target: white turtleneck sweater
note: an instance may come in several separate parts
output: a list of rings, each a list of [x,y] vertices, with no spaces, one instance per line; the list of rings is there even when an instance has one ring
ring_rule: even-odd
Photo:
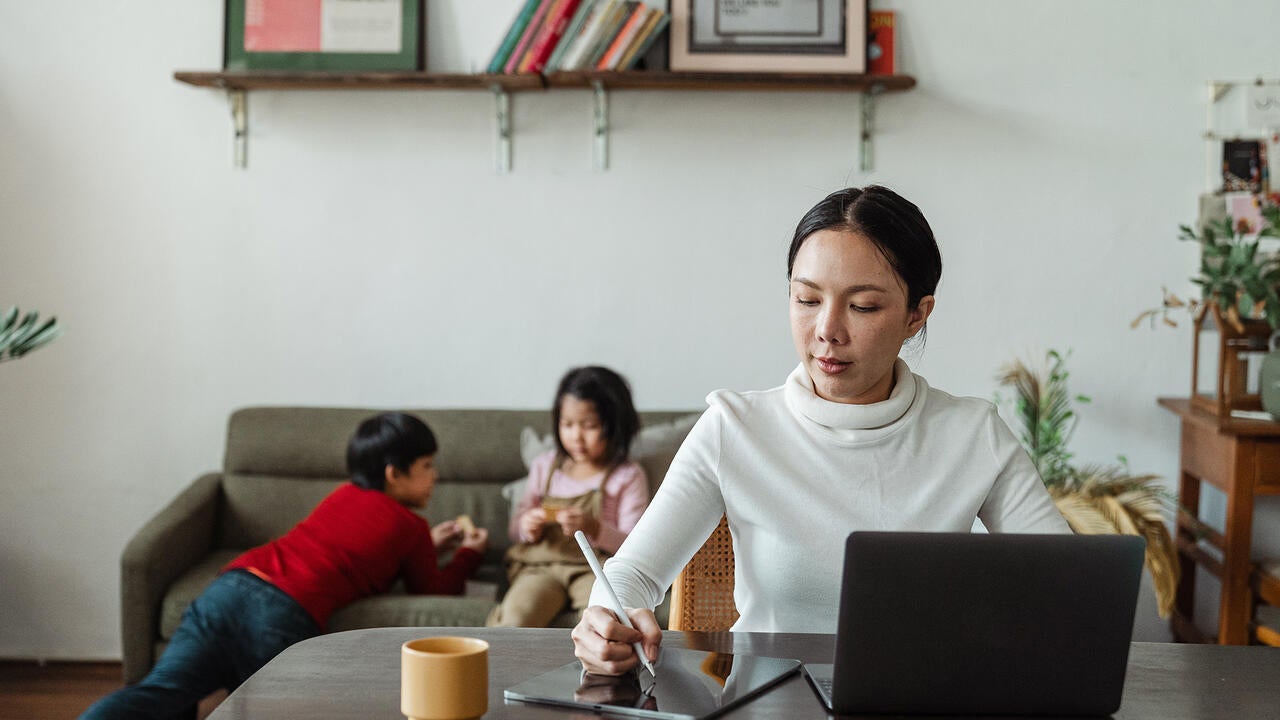
[[[735,600],[740,616],[734,631],[835,632],[845,539],[853,530],[969,532],[978,517],[990,532],[1069,533],[1030,460],[989,401],[956,397],[931,388],[899,359],[895,366],[895,384],[888,400],[868,405],[834,403],[818,397],[802,364],[778,388],[753,392],[714,391],[706,398],[709,406],[678,451],[651,505],[605,569],[624,606],[655,608],[678,573],[726,513],[733,538],[735,558]],[[607,605],[597,584],[590,604]]]

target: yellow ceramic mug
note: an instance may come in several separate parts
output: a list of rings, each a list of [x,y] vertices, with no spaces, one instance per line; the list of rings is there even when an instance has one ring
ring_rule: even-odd
[[[401,661],[401,711],[411,720],[460,720],[479,717],[487,713],[488,683],[487,642],[473,638],[444,636],[412,640],[402,644]]]

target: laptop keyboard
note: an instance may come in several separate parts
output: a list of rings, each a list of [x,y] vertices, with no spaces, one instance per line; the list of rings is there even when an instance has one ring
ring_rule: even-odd
[[[818,686],[827,697],[831,696],[833,688],[833,678],[820,678],[816,680]]]

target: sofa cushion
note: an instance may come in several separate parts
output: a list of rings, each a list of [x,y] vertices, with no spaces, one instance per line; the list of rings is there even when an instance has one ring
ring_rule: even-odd
[[[699,418],[701,413],[692,413],[664,422],[656,422],[644,426],[640,429],[632,443],[630,458],[640,464],[646,472],[652,494],[661,483],[675,455],[688,433]],[[520,455],[527,471],[537,457],[555,448],[554,439],[550,433],[540,434],[535,428],[526,426],[522,429],[519,437]]]
[[[335,612],[329,622],[329,631],[388,626],[482,626],[489,611],[496,603],[497,583],[469,579],[464,596],[417,596],[405,594],[399,581],[391,592],[361,599]],[[239,555],[238,551],[214,551],[181,576],[169,589],[162,601],[159,636],[168,641],[176,631],[186,607],[203,592],[225,565]]]
[[[220,550],[212,552],[178,578],[169,588],[162,598],[160,620],[160,637],[165,640],[170,639],[180,623],[182,615],[189,604],[204,591],[207,586],[218,574],[221,569],[239,555],[239,551],[227,550]]]
[[[224,475],[222,505],[219,515],[215,547],[227,550],[244,550],[264,544],[285,534],[304,518],[330,493],[345,481],[339,476],[321,479],[300,478],[228,472]]]
[[[328,631],[332,632],[375,627],[483,627],[487,616],[496,603],[492,597],[465,596],[414,596],[396,593],[373,596],[356,601],[338,610],[331,616]]]
[[[347,478],[345,455],[348,440],[360,422],[381,411],[373,409],[342,408],[254,407],[236,411],[230,418],[224,467],[226,472],[290,477]],[[509,442],[526,425],[546,431],[549,420],[545,411],[447,409],[443,410],[405,410],[427,422],[436,437],[440,448],[435,463],[443,482],[481,482],[508,481],[523,474],[518,449]]]
[[[503,483],[498,482],[480,483],[458,483],[438,482],[423,514],[433,526],[444,520],[453,519],[462,514],[468,515],[477,526],[489,529],[489,545],[484,562],[501,564],[503,556],[510,543],[506,529],[509,516],[508,504],[503,495]]]

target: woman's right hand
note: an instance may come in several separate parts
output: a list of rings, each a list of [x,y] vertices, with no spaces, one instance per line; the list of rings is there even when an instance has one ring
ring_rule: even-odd
[[[526,511],[520,518],[519,527],[522,538],[527,542],[537,542],[541,538],[546,520],[546,513],[544,509],[540,507],[534,507]]]
[[[653,611],[646,609],[628,609],[627,614],[635,629],[628,628],[619,622],[615,614],[601,606],[590,606],[584,612],[582,618],[572,631],[575,653],[587,672],[603,675],[621,675],[640,664],[632,645],[640,641],[647,656],[651,661],[657,660],[662,634]]]

